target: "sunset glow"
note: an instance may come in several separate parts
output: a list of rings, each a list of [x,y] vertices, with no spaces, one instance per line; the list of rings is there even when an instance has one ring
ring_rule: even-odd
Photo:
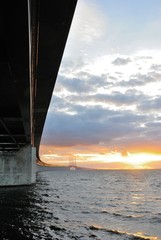
[[[106,153],[102,154],[96,153],[86,153],[88,152],[80,153],[76,153],[77,151],[76,149],[75,152],[66,152],[70,149],[61,149],[53,148],[59,153],[57,154],[51,152],[53,151],[47,151],[46,147],[44,150],[43,149],[43,145],[41,151],[43,151],[44,151],[44,155],[42,152],[41,158],[43,161],[54,166],[68,166],[69,164],[69,159],[74,158],[72,159],[76,159],[77,167],[84,167],[96,169],[151,169],[160,168],[161,170],[161,154],[149,153],[138,153],[122,152],[113,151]]]

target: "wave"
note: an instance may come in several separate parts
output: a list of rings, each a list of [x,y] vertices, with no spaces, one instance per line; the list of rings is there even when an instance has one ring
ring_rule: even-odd
[[[62,228],[56,225],[52,225],[51,224],[50,229],[55,231],[56,232],[61,232],[59,231],[63,232],[66,232],[66,229],[64,228]]]
[[[161,223],[161,217],[154,216],[156,217],[152,217],[150,221],[152,223]]]
[[[141,215],[126,215],[119,213],[111,212],[104,210],[102,210],[101,213],[105,214],[109,214],[114,216],[123,218],[127,218],[130,219],[128,218],[135,219],[142,218],[145,216],[140,214]]]
[[[123,236],[128,237],[129,240],[160,240],[157,237],[153,236],[145,236],[140,233],[135,234],[127,232],[120,231],[118,230],[103,228],[96,226],[93,225],[89,227],[90,230],[97,231],[101,231],[106,232],[110,234]]]

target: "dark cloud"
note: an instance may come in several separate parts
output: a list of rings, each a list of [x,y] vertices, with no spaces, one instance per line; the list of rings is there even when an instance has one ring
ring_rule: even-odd
[[[136,78],[132,79],[131,79],[127,81],[124,80],[119,82],[119,86],[124,87],[129,87],[144,86],[145,84],[145,82],[139,79],[134,79]]]
[[[43,142],[48,145],[53,145],[70,146],[74,146],[79,144],[88,145],[94,144],[98,144],[102,137],[101,137],[104,132],[104,124],[100,123],[100,112],[98,108],[98,114],[95,109],[94,112],[87,110],[84,113],[83,111],[77,115],[69,115],[61,113],[57,113],[53,114],[53,117],[50,113],[50,115],[47,119],[45,131],[43,137]],[[108,138],[108,136],[106,136],[106,141]]]
[[[112,80],[117,81],[119,79],[113,76],[109,76],[108,78]]]
[[[119,84],[118,82],[119,86],[126,87],[130,87],[143,86],[152,82],[156,82],[157,80],[153,75],[149,73],[149,74],[146,75],[138,73],[139,74],[131,75],[130,78],[126,81],[124,80],[119,82]]]
[[[150,99],[150,97],[146,99],[138,104],[138,109],[142,111],[149,112],[155,111],[156,113],[161,110],[161,98],[160,96],[158,97],[154,97],[156,98],[151,97]]]
[[[93,94],[89,94],[86,92],[78,94],[73,93],[63,98],[57,97],[54,96],[51,101],[51,109],[55,108],[56,109],[63,109],[67,108],[74,111],[78,112],[83,107],[81,106],[86,104],[86,106],[92,104],[96,105],[94,107],[105,104],[110,107],[112,105],[110,104],[117,106],[123,106],[138,105],[138,101],[140,103],[148,98],[143,93],[143,92],[135,90],[136,89],[130,89],[123,93],[122,93],[118,91],[114,91],[110,94],[99,93]],[[77,110],[78,107],[78,111]]]
[[[65,112],[51,112],[48,116],[43,136],[42,143],[48,145],[74,146],[79,145],[88,145],[99,144],[101,141],[108,145],[124,143],[124,141],[142,141],[147,137],[149,133],[146,127],[144,128],[140,127],[141,123],[147,122],[146,115],[134,113],[131,111],[118,111],[114,110],[106,109],[100,106],[80,106],[74,103],[71,108],[78,113],[75,115],[70,115]],[[154,132],[151,130],[151,137]]]
[[[63,88],[67,90],[72,93],[76,93],[80,94],[84,93],[95,92],[96,89],[103,86],[104,88],[112,86],[113,84],[112,82],[107,80],[107,75],[97,76],[83,72],[79,72],[75,78],[63,76],[64,75],[59,75],[58,79],[56,80],[60,83],[59,84],[56,88],[57,91],[61,91]]]
[[[139,100],[140,101],[143,101],[141,100],[145,97],[143,93],[139,91],[135,90],[127,90],[124,94],[118,91],[114,91],[110,94],[95,94],[90,96],[85,100],[96,102],[96,103],[101,102],[99,103],[113,104],[117,106],[127,105],[128,106],[133,104],[137,104]]]
[[[106,86],[107,85],[111,85],[111,83],[112,82],[108,81],[107,82],[108,76],[107,74],[103,74],[100,76],[95,75],[87,73],[88,72],[82,72],[82,71],[78,73],[78,75],[79,79],[80,79],[86,82],[91,86],[92,84],[93,88],[98,89],[98,87]]]
[[[118,66],[121,65],[125,65],[129,63],[130,62],[131,62],[130,58],[121,58],[119,57],[117,58],[111,63]]]
[[[93,86],[88,83],[89,82],[83,79],[77,78],[69,78],[62,76],[60,76],[59,79],[58,78],[60,85],[61,83],[60,89],[60,91],[62,87],[64,88],[70,92],[74,92],[78,93],[85,92],[89,92],[93,90]]]

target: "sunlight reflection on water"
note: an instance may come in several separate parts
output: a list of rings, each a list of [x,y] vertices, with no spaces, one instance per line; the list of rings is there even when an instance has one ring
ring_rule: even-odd
[[[64,171],[42,172],[38,173],[36,185],[29,187],[0,189],[0,228],[1,236],[5,239],[35,239],[40,240],[47,239],[72,240],[70,239],[87,240],[92,238],[104,240],[108,239],[113,240],[133,240],[150,239],[152,240],[161,239],[161,231],[160,227],[161,219],[161,189],[157,187],[161,182],[161,171],[141,171],[137,172],[123,171],[78,171]],[[146,176],[147,182],[142,181]],[[148,183],[149,187],[143,188]]]

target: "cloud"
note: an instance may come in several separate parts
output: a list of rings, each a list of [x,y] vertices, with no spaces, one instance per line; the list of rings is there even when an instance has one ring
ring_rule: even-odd
[[[155,86],[158,88],[161,78],[160,69],[154,57],[152,58],[146,53],[145,58],[142,54],[140,59],[130,55],[125,58],[122,54],[117,57],[112,55],[100,63],[106,66],[105,70],[102,75],[92,71],[84,60],[76,61],[66,58],[59,74],[45,126],[42,140],[42,144],[47,146],[64,147],[71,149],[72,147],[76,149],[81,146],[87,149],[95,146],[104,147],[108,149],[115,147],[121,151],[119,152],[137,149],[146,148],[146,144],[149,148],[158,149],[161,141],[161,136],[159,130],[161,121],[158,110],[161,110],[161,98],[152,87]],[[143,62],[148,61],[148,67]]]
[[[60,80],[60,84],[62,84],[62,86],[66,89],[71,92],[79,93],[83,93],[82,92],[84,93],[87,92],[92,91],[92,85],[89,84],[88,81],[82,80],[84,79],[76,78],[70,78],[72,79],[62,77]]]
[[[117,106],[115,107],[124,106],[122,105],[130,106],[134,104],[137,104],[139,100],[141,101],[143,97],[143,95],[141,94],[136,94],[135,96],[134,92],[138,93],[137,91],[126,91],[124,94],[118,91],[114,91],[110,93],[112,94],[103,94],[97,93],[99,94],[94,94],[88,97],[85,97],[85,101],[88,103],[88,101],[91,101],[95,103],[96,104],[106,104],[109,108],[111,104]],[[133,96],[131,93],[133,92]]]
[[[155,97],[153,97],[148,99],[148,98],[143,101],[139,104],[138,105],[138,109],[142,111],[149,112],[149,113],[155,111],[156,113],[161,110],[161,98],[160,96],[158,97],[153,98]]]
[[[87,1],[80,1],[80,3],[78,3],[77,8],[80,8],[80,12],[81,11],[84,13],[83,18],[81,13],[80,15],[78,11],[77,14],[77,19],[75,19],[73,26],[73,33],[74,31],[76,36],[78,40],[78,41],[82,41],[86,43],[90,43],[95,41],[96,39],[100,39],[104,34],[106,31],[106,22],[103,15],[98,6],[93,3],[93,5],[91,2]],[[97,19],[96,17],[97,15]]]
[[[131,62],[130,58],[123,58],[119,57],[117,58],[111,63],[118,66],[122,65],[126,65],[130,62]]]
[[[107,76],[105,75],[98,76],[96,75],[90,74],[86,72],[81,71],[77,71],[79,72],[75,74],[75,77],[71,77],[67,75],[61,75],[61,73],[58,77],[59,84],[55,86],[55,91],[62,91],[62,89],[66,89],[68,91],[72,93],[83,94],[87,93],[88,95],[91,91],[92,93],[94,92],[100,87],[104,86],[105,87],[109,87],[114,84],[110,81],[107,81]]]
[[[160,73],[161,69],[161,65],[159,64],[153,64],[151,67],[151,69],[155,71],[159,71]]]
[[[137,142],[134,141],[143,142],[148,135],[147,129],[140,126],[148,120],[146,114],[142,114],[130,111],[121,110],[121,112],[116,110],[112,110],[98,106],[81,106],[77,104],[72,103],[69,107],[71,111],[75,111],[77,113],[75,115],[71,115],[65,112],[67,111],[62,112],[56,111],[51,112],[46,121],[46,126],[44,131],[42,144],[59,146],[64,146],[89,145],[89,146],[94,145],[100,144],[102,141],[106,146],[111,146],[115,145],[118,146],[122,146],[128,143],[133,145]]]
[[[73,61],[73,58],[65,57],[64,57],[62,61],[62,64],[61,64],[59,73],[60,75],[67,74],[69,75],[76,72],[81,70],[84,66],[86,66],[87,63],[80,57],[78,59],[74,59]]]
[[[107,30],[107,18],[106,14],[103,14],[99,6],[100,5],[95,4],[94,2],[85,0],[80,0],[82,1],[78,1],[76,10],[74,18],[72,24],[71,29],[68,40],[65,52],[66,56],[70,56],[74,59],[80,57],[78,56],[83,56],[84,58],[89,57],[94,53],[94,54],[98,53],[102,48],[100,44],[100,42],[106,34]],[[93,48],[95,48],[95,53],[93,50]],[[82,15],[83,12],[83,17]]]
[[[131,75],[129,79],[129,80],[126,81],[122,80],[124,81],[120,81],[119,85],[123,87],[130,87],[143,86],[149,83],[154,82],[157,80],[151,75],[153,74],[148,73],[150,74],[142,74],[138,73],[134,75]]]

